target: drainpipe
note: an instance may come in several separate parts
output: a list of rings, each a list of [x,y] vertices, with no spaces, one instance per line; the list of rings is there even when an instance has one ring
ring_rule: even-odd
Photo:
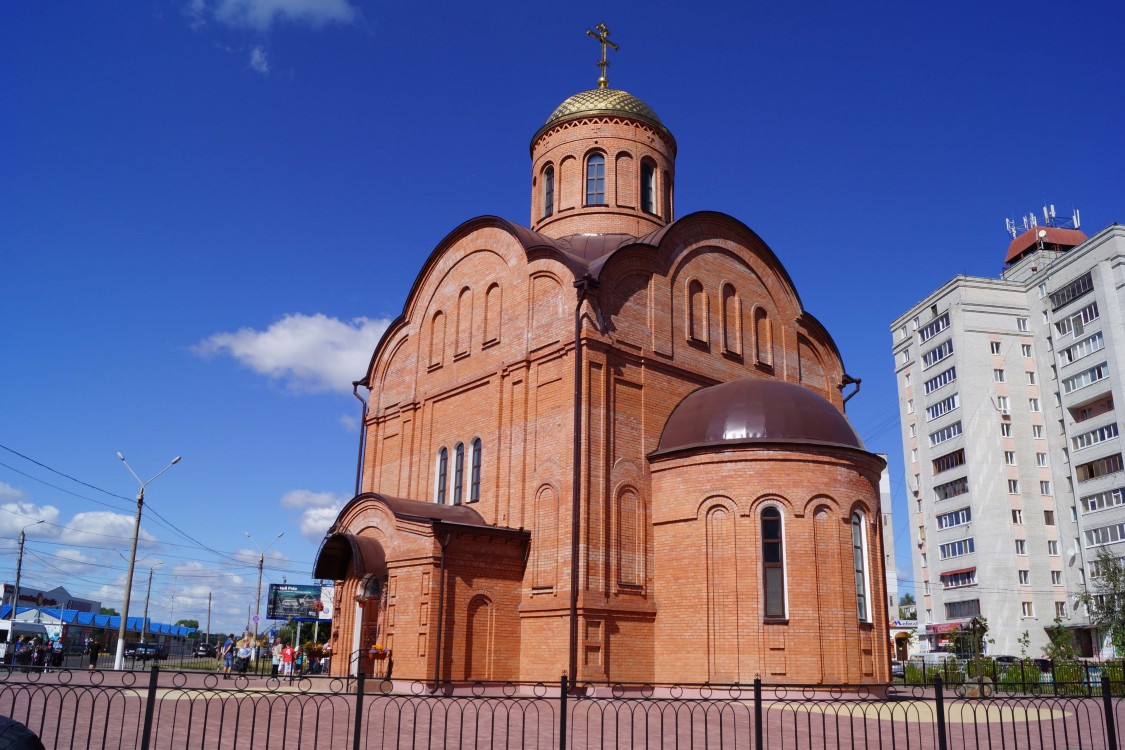
[[[841,382],[837,387],[841,392],[849,385],[855,385],[855,390],[843,397],[843,403],[845,406],[850,399],[859,393],[861,385],[861,379],[855,378],[845,373]]]
[[[579,553],[581,481],[582,377],[583,373],[581,335],[582,304],[599,285],[588,273],[574,283],[577,293],[574,324],[574,414],[572,496],[570,609],[569,650],[569,675],[571,684],[576,684],[578,669],[578,604],[580,571]]]
[[[368,401],[358,394],[358,388],[362,383],[362,381],[353,381],[353,395],[362,403],[361,432],[359,442],[359,449],[357,465],[355,488],[355,496],[359,495],[361,490],[367,426],[366,419],[368,412]]]
[[[444,538],[438,540],[441,548],[437,620],[437,637],[433,686],[432,692],[437,692],[440,684],[442,653],[442,643],[444,612],[444,596],[446,585],[445,571],[446,567],[446,549],[451,540],[451,534],[447,533]]]

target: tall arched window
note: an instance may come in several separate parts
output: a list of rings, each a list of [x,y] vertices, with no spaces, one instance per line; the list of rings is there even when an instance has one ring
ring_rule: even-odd
[[[438,451],[435,488],[435,502],[438,504],[446,504],[446,494],[448,463],[448,451],[444,446]]]
[[[458,443],[455,447],[455,456],[453,498],[453,505],[461,505],[463,500],[463,481],[465,450],[463,443]]]
[[[757,308],[754,315],[755,355],[758,364],[772,366],[773,362],[772,356],[773,352],[772,327],[767,312],[762,308]]]
[[[586,205],[605,205],[606,201],[605,190],[605,157],[600,154],[593,154],[587,159],[586,180]]]
[[[761,513],[762,558],[763,570],[764,616],[771,619],[781,619],[785,617],[785,583],[782,521],[780,512],[775,506],[765,507]]]
[[[869,607],[868,587],[866,568],[866,534],[864,517],[860,512],[856,512],[851,515],[853,558],[855,575],[856,596],[858,619],[862,622],[871,622]]]
[[[482,454],[482,442],[478,437],[471,442],[472,450],[471,478],[470,487],[470,495],[469,502],[477,502],[480,498],[481,470]]]
[[[641,172],[641,207],[643,212],[650,213],[656,213],[655,200],[656,192],[655,165],[650,161],[642,161]]]
[[[445,314],[441,311],[437,311],[434,315],[432,319],[430,338],[430,358],[429,367],[436,367],[442,364],[444,350],[445,336]]]
[[[543,190],[542,197],[543,201],[542,210],[542,217],[545,218],[553,215],[554,197],[554,182],[555,172],[553,166],[548,166],[543,173]]]

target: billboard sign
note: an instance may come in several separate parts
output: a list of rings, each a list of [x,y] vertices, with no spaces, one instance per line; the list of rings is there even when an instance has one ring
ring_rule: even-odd
[[[321,598],[321,587],[316,585],[304,585],[270,584],[268,594],[267,618],[277,620],[314,621],[321,618],[320,604]]]
[[[321,596],[321,610],[319,613],[319,619],[322,621],[333,619],[334,586],[327,585],[322,587]]]

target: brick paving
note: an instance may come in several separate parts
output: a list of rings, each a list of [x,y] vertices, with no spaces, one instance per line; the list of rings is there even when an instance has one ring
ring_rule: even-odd
[[[153,721],[149,748],[164,750],[305,750],[353,750],[357,697],[354,682],[324,678],[305,679],[291,684],[261,679],[226,680],[204,673],[162,672],[153,693]],[[389,748],[560,748],[560,700],[557,686],[468,686],[432,694],[420,682],[393,685],[369,681],[362,705],[358,750]],[[646,692],[646,697],[603,689],[593,696],[567,699],[567,747],[582,750],[597,748],[752,748],[756,737],[752,689],[721,690],[702,699],[699,692],[667,688]],[[0,713],[27,724],[49,748],[140,748],[151,673],[66,671],[44,674],[1,671],[0,676]],[[937,713],[932,691],[917,690],[898,699],[766,688],[763,692],[763,748],[938,748]],[[1019,698],[945,700],[948,748],[975,750],[994,747],[1035,750],[1108,749],[1101,698]],[[1113,701],[1117,724],[1125,717],[1120,700]]]

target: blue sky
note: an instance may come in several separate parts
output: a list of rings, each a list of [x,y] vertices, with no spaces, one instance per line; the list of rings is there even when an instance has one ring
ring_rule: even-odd
[[[529,138],[561,100],[596,83],[598,48],[583,31],[605,20],[622,51],[611,57],[610,82],[648,102],[678,138],[677,211],[722,210],[744,221],[770,244],[792,276],[806,306],[834,334],[850,373],[864,382],[848,413],[870,450],[890,453],[901,578],[911,577],[889,323],[954,274],[998,275],[1007,245],[1004,221],[1055,202],[1062,214],[1079,207],[1088,234],[1125,218],[1121,157],[1125,78],[1117,32],[1125,21],[1121,3],[1092,2],[1064,11],[1058,3],[696,4],[373,3],[362,0],[151,0],[137,3],[23,3],[9,8],[0,30],[0,149],[0,342],[5,386],[0,397],[0,578],[14,578],[14,540],[23,524],[48,519],[28,532],[27,584],[58,584],[119,607],[136,484],[115,457],[120,450],[144,478],[182,454],[184,458],[149,488],[148,505],[133,613],[138,614],[148,565],[157,563],[151,617],[205,617],[207,591],[216,592],[213,630],[242,627],[256,581],[254,548],[285,532],[267,559],[266,582],[307,582],[318,536],[353,487],[360,406],[350,393],[385,323],[398,314],[416,273],[437,242],[460,222],[482,213],[529,221]],[[79,485],[11,451],[98,488]]]

